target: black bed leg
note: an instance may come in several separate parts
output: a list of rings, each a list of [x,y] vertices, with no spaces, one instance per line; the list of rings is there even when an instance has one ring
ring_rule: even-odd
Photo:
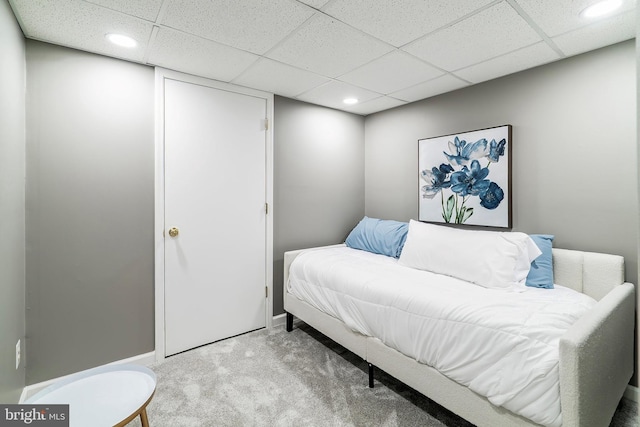
[[[286,330],[287,332],[291,332],[293,328],[293,316],[292,314],[287,312],[286,315]]]
[[[369,379],[369,388],[374,388],[374,365],[373,365],[370,363],[368,363]]]

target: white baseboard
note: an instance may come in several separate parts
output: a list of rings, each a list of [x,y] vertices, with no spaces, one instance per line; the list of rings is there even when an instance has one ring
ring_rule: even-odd
[[[280,326],[285,324],[286,322],[286,313],[282,313],[282,314],[274,316],[273,315],[272,327]]]
[[[639,388],[631,385],[628,385],[623,396],[628,399],[637,403],[639,402]]]
[[[155,350],[147,353],[116,361],[107,364],[107,365],[128,364],[136,364],[145,366],[149,366],[155,363]]]
[[[112,362],[105,365],[132,364],[148,366],[155,362],[155,351]],[[24,403],[27,399],[46,387],[72,374],[71,374],[27,386],[23,390],[20,397],[19,403]]]

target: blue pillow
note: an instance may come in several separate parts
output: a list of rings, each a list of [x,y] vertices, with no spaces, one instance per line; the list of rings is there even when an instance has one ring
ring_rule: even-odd
[[[554,239],[554,235],[529,235],[541,251],[543,253],[531,263],[531,267],[526,280],[526,286],[541,288],[554,289],[553,280],[552,247],[552,243]]]
[[[365,216],[350,233],[347,238],[345,243],[349,247],[387,256],[398,258],[405,243],[408,230],[408,223],[391,220],[385,220],[370,218]]]

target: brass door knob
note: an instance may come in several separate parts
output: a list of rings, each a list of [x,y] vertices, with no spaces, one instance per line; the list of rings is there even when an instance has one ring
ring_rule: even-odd
[[[169,236],[172,237],[177,237],[179,233],[179,229],[177,227],[173,227],[169,229]]]

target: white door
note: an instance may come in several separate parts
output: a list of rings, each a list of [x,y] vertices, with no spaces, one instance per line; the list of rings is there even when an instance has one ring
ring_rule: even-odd
[[[265,327],[266,245],[266,103],[265,99],[196,84],[166,79],[164,96],[165,228],[165,355],[170,355],[245,332]],[[171,237],[169,230],[176,227],[178,235]]]

